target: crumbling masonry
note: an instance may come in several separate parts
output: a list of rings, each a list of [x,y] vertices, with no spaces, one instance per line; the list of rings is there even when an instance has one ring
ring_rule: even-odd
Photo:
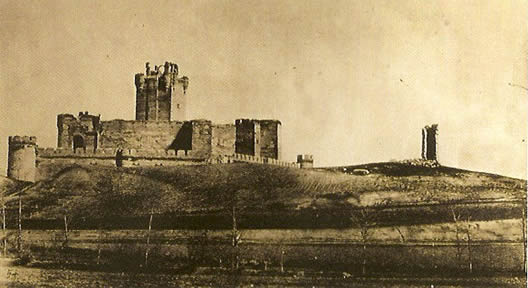
[[[422,130],[422,159],[426,160],[430,160],[437,161],[437,139],[436,139],[438,128],[438,124],[434,124],[430,126],[425,126]]]

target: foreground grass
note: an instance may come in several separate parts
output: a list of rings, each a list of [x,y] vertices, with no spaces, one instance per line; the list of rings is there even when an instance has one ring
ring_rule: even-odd
[[[476,277],[381,277],[349,277],[337,272],[333,274],[323,274],[316,272],[289,270],[282,274],[276,272],[265,275],[256,275],[251,271],[240,271],[234,274],[226,271],[209,269],[189,274],[156,274],[134,273],[120,273],[85,271],[65,269],[44,269],[21,267],[10,267],[8,271],[8,287],[24,288],[29,287],[263,287],[304,287],[308,286],[325,287],[418,287],[525,287],[526,277],[504,276],[488,277],[484,276]]]

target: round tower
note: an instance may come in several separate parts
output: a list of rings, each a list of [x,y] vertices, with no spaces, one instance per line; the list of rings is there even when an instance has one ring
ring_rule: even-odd
[[[7,177],[14,179],[24,181],[34,182],[36,177],[36,152],[37,142],[36,137],[32,136],[10,136],[8,139],[8,158]]]

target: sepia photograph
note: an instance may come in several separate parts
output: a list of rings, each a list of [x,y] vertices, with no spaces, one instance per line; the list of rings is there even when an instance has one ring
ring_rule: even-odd
[[[119,0],[0,0],[0,287],[389,287],[412,288],[497,287],[527,287],[528,1],[524,0],[374,0],[161,0],[157,1]]]

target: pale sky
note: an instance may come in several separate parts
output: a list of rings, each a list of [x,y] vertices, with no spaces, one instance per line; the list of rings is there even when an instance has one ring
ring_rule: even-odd
[[[284,160],[294,161],[297,153],[314,154],[317,167],[417,158],[421,155],[421,128],[428,124],[439,123],[439,160],[444,165],[522,178],[526,178],[528,105],[527,89],[528,1],[308,1],[304,0],[214,1],[0,1],[0,56],[2,60],[0,76],[0,173],[5,176],[8,135],[35,135],[40,147],[57,147],[56,114],[83,111],[102,115],[103,120],[134,118],[135,100],[134,73],[143,72],[146,61],[154,65],[169,61],[179,64],[181,73],[190,78],[189,97],[190,118],[204,118],[223,123],[232,123],[237,118],[275,118],[282,121],[282,151]]]

